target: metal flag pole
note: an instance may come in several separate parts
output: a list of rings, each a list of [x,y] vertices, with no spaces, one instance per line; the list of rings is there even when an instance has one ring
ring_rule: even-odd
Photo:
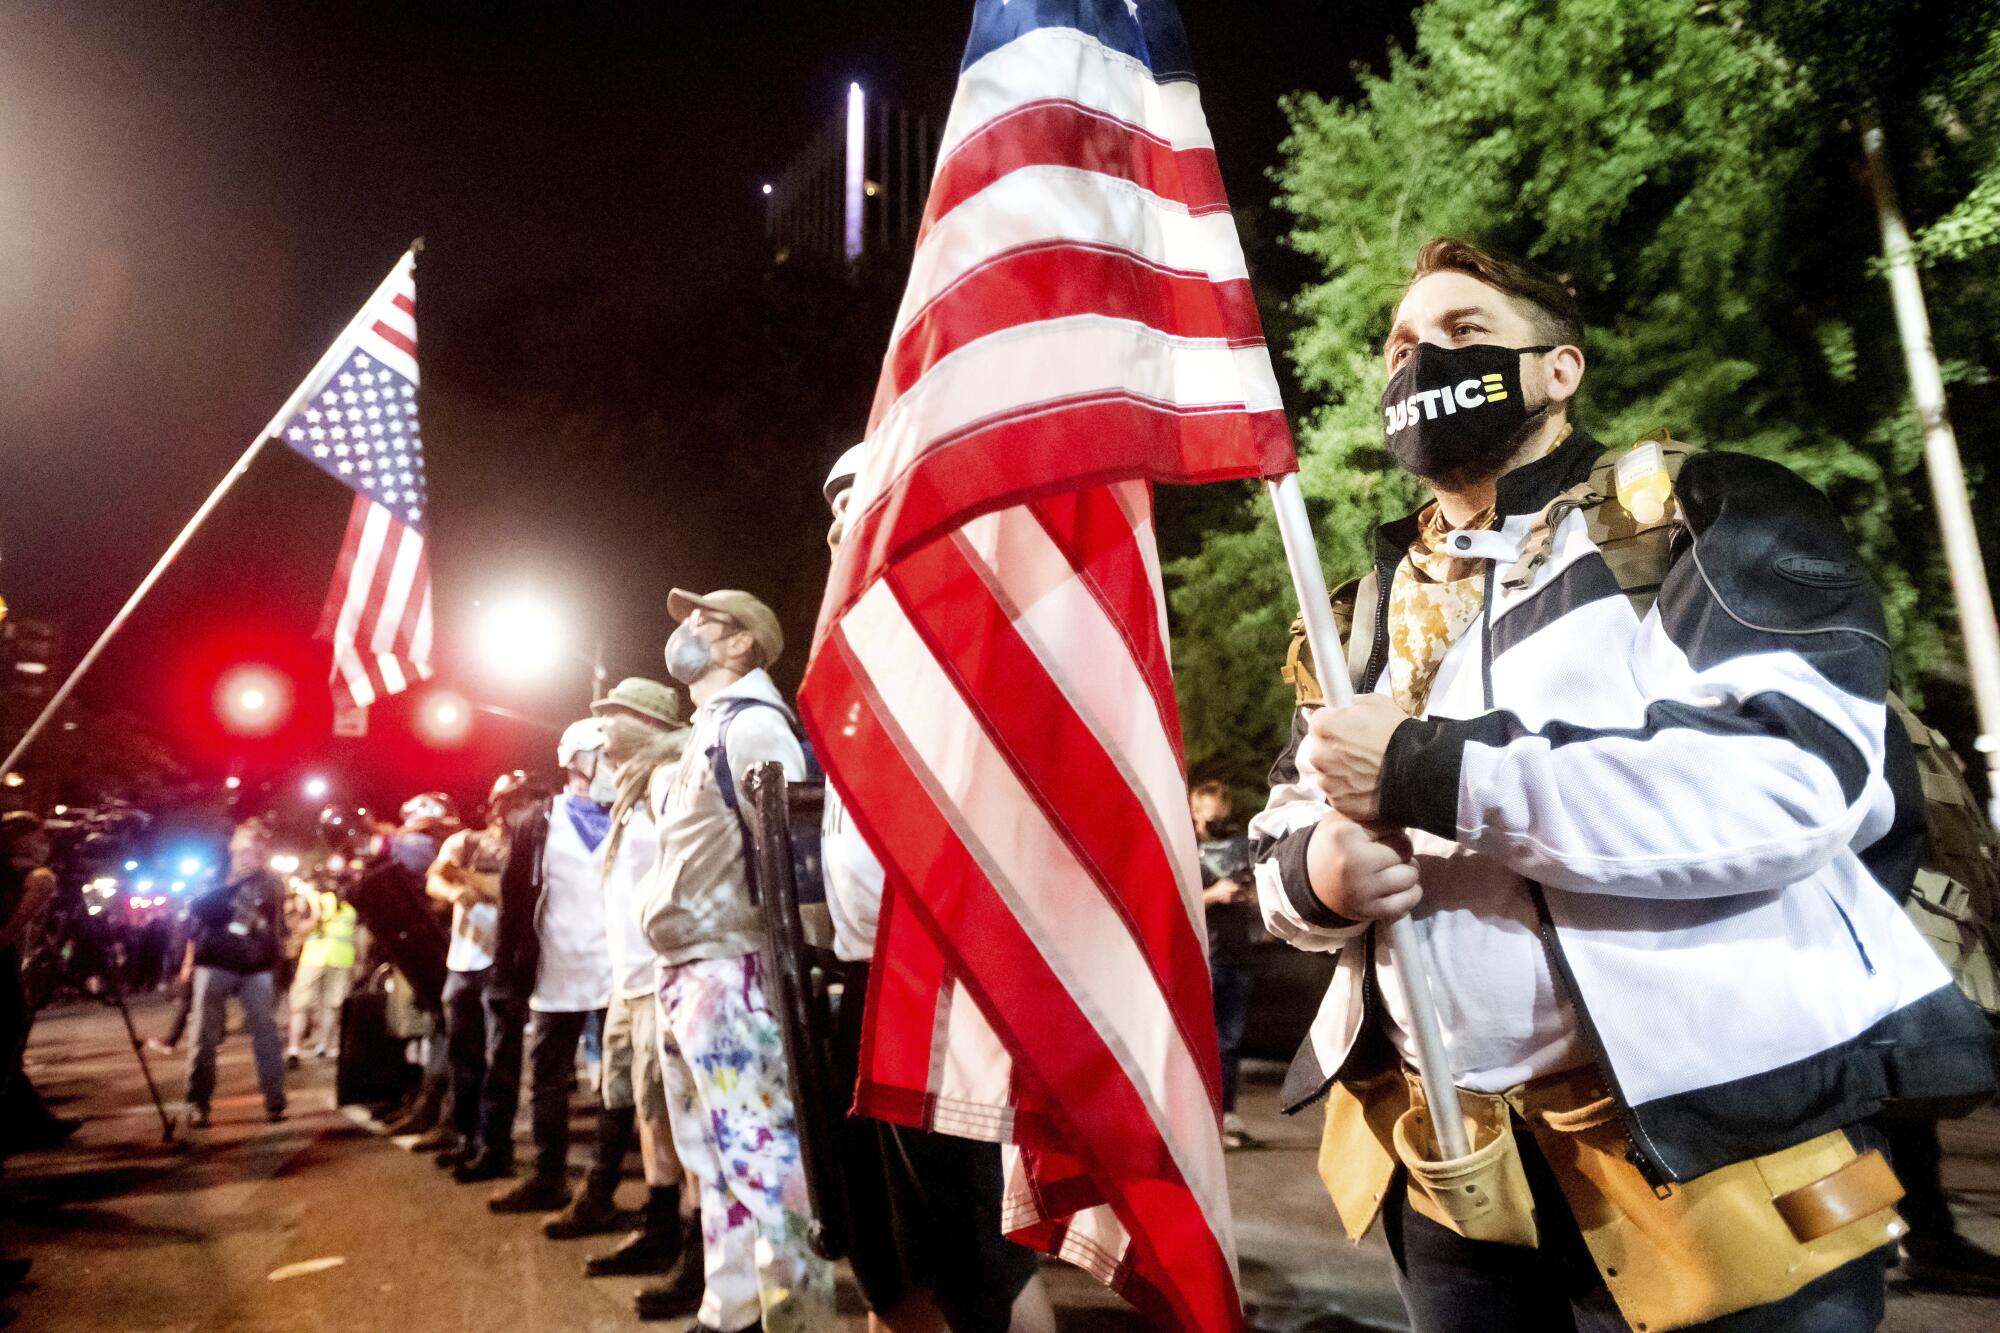
[[[1957,606],[1980,732],[1975,747],[1982,753],[1989,777],[1989,817],[2000,825],[2000,629],[1980,550],[1955,433],[1947,412],[1944,387],[1909,234],[1889,174],[1883,130],[1872,114],[1863,122],[1862,139],[1897,321],[1922,430],[1926,465]]]
[[[1428,948],[1414,921],[1406,914],[1386,923],[1417,1056],[1417,1063],[1439,1150],[1446,1160],[1464,1157],[1471,1151],[1462,1115],[1445,1113],[1444,1108],[1458,1108],[1459,1101],[1430,984]],[[1338,706],[1352,702],[1353,695],[1323,573],[1296,472],[1267,483],[1314,666],[1326,702]]]
[[[70,695],[75,687],[144,598],[182,551],[197,530],[240,476],[246,471],[268,436],[261,431],[205,500],[64,681],[0,764],[0,772],[11,771]]]

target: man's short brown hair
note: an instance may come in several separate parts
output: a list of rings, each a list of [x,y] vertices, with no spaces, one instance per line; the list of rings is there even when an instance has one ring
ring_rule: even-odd
[[[1574,294],[1560,278],[1533,263],[1498,254],[1456,237],[1438,237],[1428,242],[1418,251],[1405,292],[1421,278],[1439,271],[1462,272],[1510,296],[1533,323],[1538,337],[1550,345],[1582,345],[1586,331],[1583,316]]]

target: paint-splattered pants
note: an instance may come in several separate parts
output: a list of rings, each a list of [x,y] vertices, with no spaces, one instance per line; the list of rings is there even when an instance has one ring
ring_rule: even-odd
[[[732,1333],[760,1322],[769,1333],[829,1328],[833,1319],[831,1266],[808,1249],[806,1189],[779,1028],[766,1002],[759,958],[695,961],[661,969],[659,1041],[674,1141],[683,1166],[700,1182],[706,1287],[698,1318],[707,1327]]]

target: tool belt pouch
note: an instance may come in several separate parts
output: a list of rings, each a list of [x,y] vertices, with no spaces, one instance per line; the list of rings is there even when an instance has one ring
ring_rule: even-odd
[[[1318,1160],[1319,1174],[1349,1239],[1358,1244],[1376,1220],[1398,1168],[1392,1145],[1394,1125],[1412,1102],[1402,1070],[1392,1068],[1359,1083],[1335,1082],[1329,1093]]]
[[[1429,1107],[1415,1104],[1396,1121],[1393,1131],[1393,1148],[1407,1171],[1411,1204],[1419,1213],[1467,1239],[1535,1248],[1539,1242],[1532,1201],[1513,1130],[1511,1108],[1501,1098],[1461,1092],[1460,1097],[1471,1152],[1461,1158],[1441,1159]]]
[[[1687,1181],[1655,1189],[1630,1160],[1630,1146],[1614,1102],[1607,1096],[1563,1109],[1523,1105],[1523,1115],[1551,1168],[1622,1315],[1638,1333],[1661,1333],[1786,1298],[1807,1283],[1900,1237],[1906,1229],[1892,1207],[1903,1191],[1879,1152],[1857,1153],[1845,1133],[1837,1130],[1776,1153],[1739,1162]]]

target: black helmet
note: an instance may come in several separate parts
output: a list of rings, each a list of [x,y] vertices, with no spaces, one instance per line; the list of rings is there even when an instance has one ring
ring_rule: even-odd
[[[318,817],[318,830],[321,840],[331,851],[351,856],[365,849],[373,831],[367,811],[359,807],[327,805]]]
[[[525,770],[516,769],[499,775],[492,784],[487,803],[488,817],[501,814],[516,804],[533,801],[542,794]]]

